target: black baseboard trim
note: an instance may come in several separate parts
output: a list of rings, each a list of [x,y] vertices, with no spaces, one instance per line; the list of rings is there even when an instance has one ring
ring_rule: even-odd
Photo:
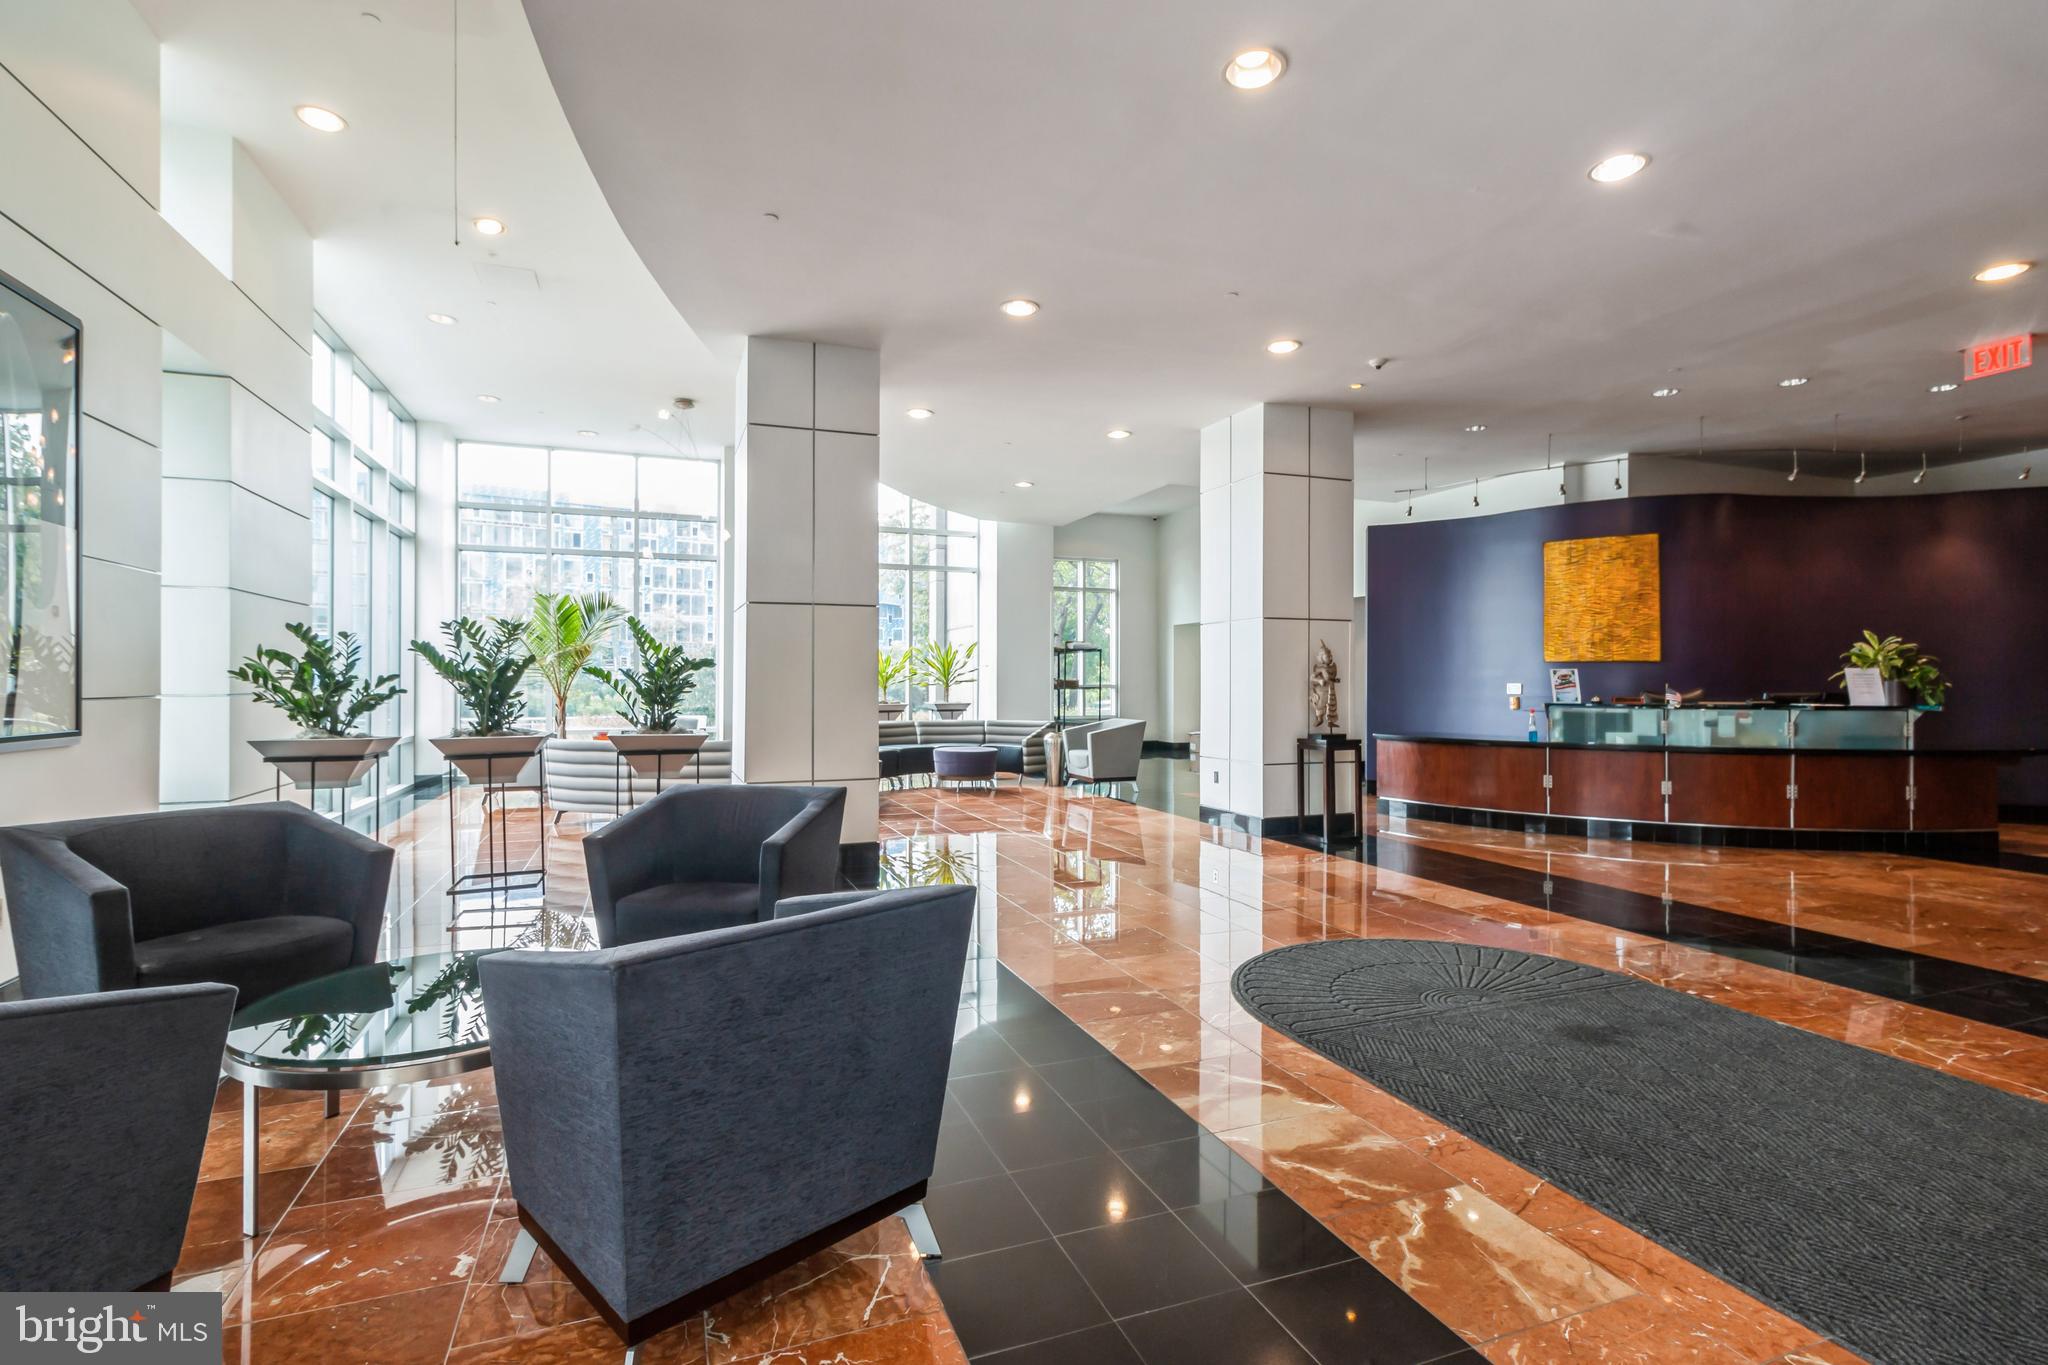
[[[1142,757],[1169,757],[1186,758],[1191,756],[1191,746],[1186,742],[1176,742],[1147,739],[1142,744]]]
[[[922,1181],[673,1301],[630,1320],[617,1313],[523,1206],[518,1212],[520,1224],[629,1348],[698,1314],[740,1291],[925,1198],[928,1182]]]
[[[1320,816],[1312,816],[1306,819],[1293,816],[1255,817],[1224,809],[1200,806],[1199,818],[1207,823],[1256,837],[1288,840],[1302,838],[1319,839],[1322,833]],[[1338,840],[1355,840],[1358,836],[1357,820],[1352,814],[1338,813],[1333,824],[1332,837]]]
[[[1818,850],[1937,854],[1997,852],[1997,831],[1830,831],[1799,829],[1762,829],[1601,820],[1578,817],[1478,810],[1380,798],[1375,805],[1382,816],[1391,819],[1409,818],[1524,833],[1718,847],[1790,850]]]
[[[1998,806],[1998,817],[2002,822],[2024,824],[2048,825],[2048,805],[2013,803]]]
[[[877,883],[880,871],[880,845],[878,841],[842,843],[839,850],[839,868],[841,876],[855,882],[859,886],[872,886]]]

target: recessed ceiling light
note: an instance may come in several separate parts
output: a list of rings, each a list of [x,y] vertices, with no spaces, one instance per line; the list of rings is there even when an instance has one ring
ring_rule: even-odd
[[[309,128],[326,133],[338,133],[347,127],[347,121],[337,113],[317,105],[306,104],[295,107],[295,116]]]
[[[1663,387],[1653,391],[1653,397],[1662,398],[1666,398],[1678,395],[1682,391],[1678,388],[1674,387]]]
[[[1003,302],[1000,306],[1002,312],[1009,316],[1016,318],[1030,317],[1040,310],[1040,306],[1037,302],[1027,298],[1014,298]]]
[[[1224,80],[1234,87],[1247,90],[1259,89],[1274,83],[1286,70],[1286,58],[1280,51],[1267,48],[1254,48],[1237,53],[1223,69]]]
[[[660,420],[670,420],[673,415],[672,410],[667,407],[662,407],[657,409],[656,417]]]
[[[1791,388],[1802,386],[1808,383],[1808,378],[1797,376],[1778,380],[1778,387]]]
[[[454,316],[443,313],[433,312],[426,315],[427,320],[438,325],[449,326],[455,325],[457,320]]]
[[[1483,424],[1472,424],[1463,429],[1469,433],[1476,433],[1483,432],[1488,428]]]
[[[490,394],[479,394],[476,399],[480,402],[488,404],[494,404],[500,401],[498,396]]]
[[[1024,480],[1014,482],[1013,487],[1020,489],[1029,489],[1035,486],[1032,481]]]
[[[1648,155],[1632,152],[1626,152],[1607,157],[1590,169],[1588,173],[1589,178],[1599,183],[1613,183],[1632,177],[1644,169],[1649,163]]]
[[[1279,355],[1290,354],[1301,349],[1302,342],[1296,339],[1277,339],[1268,343],[1266,348],[1269,353]]]
[[[1955,382],[1941,382],[1930,386],[1929,392],[1938,394],[1952,392],[1958,388],[1959,384]]]
[[[1107,438],[1113,440],[1121,440],[1128,439],[1132,433],[1127,429],[1118,428],[1110,430],[1107,434]]]
[[[504,235],[507,231],[507,227],[503,220],[490,216],[480,216],[472,220],[473,228],[479,233],[486,236],[493,236]]]
[[[577,433],[578,436],[584,438],[596,438],[599,434],[596,430],[588,429],[580,429]]]
[[[1354,391],[1362,390],[1365,385],[1361,382],[1354,382],[1349,383],[1348,388]]]
[[[2012,279],[2029,271],[2032,267],[2032,262],[2024,261],[2012,261],[1995,264],[1979,271],[1973,277],[1977,282],[1986,283],[2000,282]]]
[[[914,407],[906,411],[906,415],[914,420],[925,420],[930,418],[934,415],[932,409],[921,407]]]

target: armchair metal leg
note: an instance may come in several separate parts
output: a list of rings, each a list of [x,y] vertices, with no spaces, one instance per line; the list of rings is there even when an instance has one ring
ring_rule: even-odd
[[[943,1253],[922,1204],[907,1205],[900,1213],[916,1250],[922,1259],[933,1260],[942,1259]]]
[[[531,1233],[523,1225],[518,1231],[499,1278],[502,1283],[517,1283],[522,1282],[530,1267],[537,1250],[537,1244]],[[628,1360],[632,1360],[632,1352],[629,1348]]]

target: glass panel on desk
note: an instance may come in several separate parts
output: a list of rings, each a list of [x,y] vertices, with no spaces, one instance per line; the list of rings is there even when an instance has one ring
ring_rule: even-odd
[[[1806,749],[1859,749],[1901,751],[1913,748],[1913,729],[1917,713],[1910,709],[1815,706],[1797,708],[1792,712],[1794,747]]]
[[[1550,737],[1553,742],[1567,744],[1634,746],[1655,746],[1664,743],[1660,720],[1665,712],[1656,708],[1549,703],[1547,707]]]
[[[1669,724],[1668,744],[1674,748],[1749,748],[1778,749],[1790,747],[1789,711],[1780,708],[1688,707],[1668,712]]]

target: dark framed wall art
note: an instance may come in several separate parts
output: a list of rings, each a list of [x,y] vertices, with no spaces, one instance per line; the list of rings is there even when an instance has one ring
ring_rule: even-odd
[[[64,743],[81,734],[80,622],[81,566],[78,400],[82,358],[80,321],[11,278],[0,273],[0,747]]]

